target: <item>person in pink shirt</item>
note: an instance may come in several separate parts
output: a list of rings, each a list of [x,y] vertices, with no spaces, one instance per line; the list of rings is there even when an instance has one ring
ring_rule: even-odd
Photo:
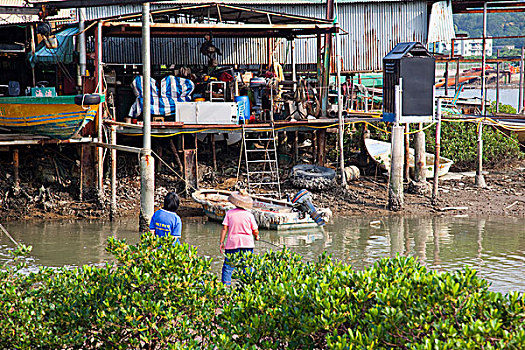
[[[225,254],[225,258],[222,270],[222,275],[221,279],[223,284],[231,285],[231,281],[232,273],[235,268],[229,264],[228,256],[235,254],[244,254],[248,252],[253,252],[254,244],[254,239],[259,240],[259,234],[258,227],[253,214],[248,209],[252,208],[253,204],[252,198],[244,191],[240,192],[235,192],[231,193],[228,199],[236,208],[228,210],[222,223],[223,227],[221,231],[220,240],[220,252]]]

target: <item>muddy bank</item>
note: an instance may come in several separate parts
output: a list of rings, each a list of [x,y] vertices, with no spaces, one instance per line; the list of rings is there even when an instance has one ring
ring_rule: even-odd
[[[525,217],[525,160],[500,168],[487,170],[485,177],[488,188],[481,189],[474,186],[474,173],[453,173],[440,181],[439,201],[432,203],[430,194],[426,195],[411,194],[405,191],[403,211],[392,213],[386,209],[387,197],[387,178],[369,169],[360,169],[365,173],[356,180],[350,181],[346,189],[339,185],[319,190],[311,189],[313,201],[316,206],[330,208],[335,216],[434,215],[504,216],[511,217]],[[79,201],[75,179],[76,163],[59,158],[49,158],[44,155],[25,168],[18,189],[14,186],[12,174],[9,170],[0,174],[0,221],[41,219],[46,220],[68,218],[109,218],[110,181],[105,181],[105,197],[101,200]],[[140,179],[135,166],[125,171],[121,169],[118,177],[117,217],[139,217]],[[210,166],[199,165],[200,183],[201,188],[235,189],[236,178],[229,167],[221,167],[221,172],[214,172]],[[184,195],[185,186],[178,176],[173,175],[167,168],[157,174],[155,206],[161,206],[164,195],[170,190]],[[188,197],[183,196],[179,214],[189,220],[205,220],[201,208]],[[293,187],[285,169],[282,178],[284,195],[292,198],[299,189]],[[225,160],[231,164],[236,163]]]

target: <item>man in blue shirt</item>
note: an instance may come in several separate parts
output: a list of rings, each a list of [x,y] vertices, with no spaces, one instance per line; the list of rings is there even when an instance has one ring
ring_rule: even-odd
[[[150,224],[150,231],[160,237],[164,237],[170,235],[178,237],[175,242],[180,244],[180,240],[182,228],[182,223],[180,217],[175,213],[179,206],[180,200],[178,196],[175,192],[170,192],[165,196],[163,209],[157,210],[152,217]]]

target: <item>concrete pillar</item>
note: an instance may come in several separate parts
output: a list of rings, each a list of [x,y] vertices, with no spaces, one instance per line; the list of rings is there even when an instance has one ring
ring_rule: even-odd
[[[392,129],[392,138],[391,142],[392,146],[392,151],[390,175],[390,183],[388,197],[388,209],[394,211],[402,210],[404,201],[403,194],[403,175],[404,153],[404,126],[394,126]]]
[[[154,168],[154,159],[149,152],[141,155],[140,162],[140,179],[141,183],[140,196],[140,205],[139,228],[140,232],[149,232],[149,224],[154,212]]]

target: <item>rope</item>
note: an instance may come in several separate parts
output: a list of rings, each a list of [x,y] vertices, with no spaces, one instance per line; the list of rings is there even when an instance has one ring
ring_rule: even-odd
[[[13,238],[9,233],[4,227],[1,223],[0,226],[0,230],[3,231],[4,234],[18,247],[20,244],[15,240]]]
[[[160,161],[174,173],[180,179],[186,184],[186,186],[190,187],[192,190],[196,191],[198,190],[194,187],[176,171],[167,163],[156,153],[152,150],[151,149],[151,153]]]

